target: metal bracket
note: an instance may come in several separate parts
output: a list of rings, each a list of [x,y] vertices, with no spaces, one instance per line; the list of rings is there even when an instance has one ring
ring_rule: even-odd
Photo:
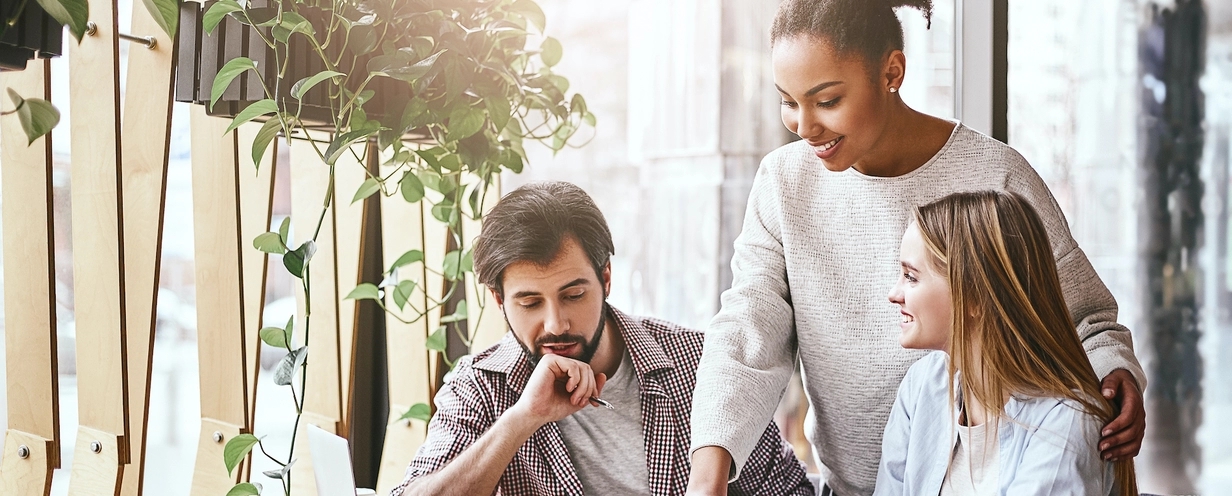
[[[156,49],[157,45],[157,39],[152,36],[140,36],[123,33],[117,33],[118,37],[125,40],[143,44],[149,49],[152,50]],[[94,36],[97,32],[98,25],[90,20],[87,24],[86,36]]]

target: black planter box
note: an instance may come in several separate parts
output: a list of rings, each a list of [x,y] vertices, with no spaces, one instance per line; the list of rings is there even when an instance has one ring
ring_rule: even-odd
[[[63,26],[44,11],[35,0],[27,0],[16,24],[8,27],[0,37],[0,70],[24,70],[28,61],[35,58],[49,58],[61,55],[63,47]],[[12,18],[21,2],[0,1],[0,22]]]

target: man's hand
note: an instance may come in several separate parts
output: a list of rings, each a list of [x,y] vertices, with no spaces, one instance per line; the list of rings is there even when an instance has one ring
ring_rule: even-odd
[[[728,477],[732,463],[732,457],[726,449],[715,446],[705,446],[695,451],[691,458],[691,469],[686,496],[726,496]]]
[[[604,374],[595,374],[587,363],[560,356],[547,354],[539,361],[520,398],[510,410],[535,421],[539,426],[562,419],[586,407],[590,402],[590,397],[598,397],[607,379]]]
[[[1120,461],[1130,459],[1139,453],[1146,426],[1146,417],[1141,393],[1135,380],[1129,372],[1123,369],[1116,369],[1103,379],[1101,389],[1104,397],[1120,407],[1120,414],[1101,430],[1102,439],[1099,446],[1103,460]]]

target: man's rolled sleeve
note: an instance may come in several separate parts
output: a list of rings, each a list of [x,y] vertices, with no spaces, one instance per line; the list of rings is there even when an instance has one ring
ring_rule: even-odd
[[[489,409],[484,406],[486,402],[474,376],[477,372],[471,366],[471,356],[462,358],[452,372],[446,375],[443,382],[434,399],[437,410],[428,425],[426,438],[408,467],[403,482],[391,492],[392,496],[399,496],[406,487],[416,479],[438,471],[475,442],[489,429],[494,422]]]

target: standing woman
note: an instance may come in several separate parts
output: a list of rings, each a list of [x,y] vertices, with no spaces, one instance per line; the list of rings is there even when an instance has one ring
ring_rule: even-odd
[[[906,69],[902,30],[893,9],[909,5],[930,16],[930,0],[783,0],[771,32],[774,80],[782,98],[782,122],[802,139],[771,152],[763,160],[752,189],[742,231],[734,246],[732,287],[721,296],[721,310],[709,326],[693,401],[690,494],[723,494],[727,480],[738,476],[780,400],[798,358],[811,407],[805,426],[827,483],[821,494],[866,495],[874,492],[882,435],[900,380],[923,352],[900,348],[896,335],[902,316],[884,300],[898,273],[898,247],[913,208],[955,192],[982,190],[1010,191],[1023,196],[1039,212],[1051,241],[1062,289],[1083,346],[1102,384],[1100,393],[1120,406],[1120,414],[1102,430],[1099,448],[1106,459],[1118,460],[1136,456],[1146,426],[1141,393],[1146,379],[1133,353],[1130,331],[1116,323],[1117,304],[1073,239],[1055,199],[1030,165],[1010,147],[962,125],[910,109],[898,95]]]

